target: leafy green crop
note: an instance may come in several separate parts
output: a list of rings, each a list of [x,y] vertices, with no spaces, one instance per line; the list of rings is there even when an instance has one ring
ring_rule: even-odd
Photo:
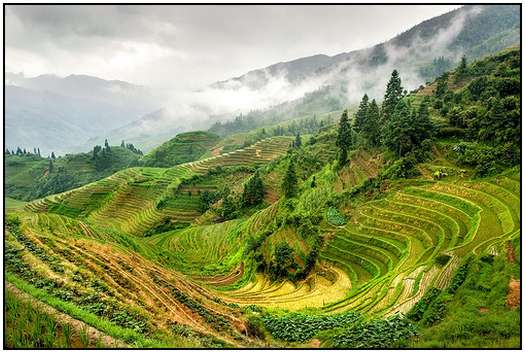
[[[277,338],[286,341],[296,341],[303,342],[313,337],[320,331],[348,326],[355,323],[361,319],[361,315],[354,312],[348,312],[343,314],[333,315],[313,315],[301,313],[292,313],[281,315],[264,314],[262,317],[263,322],[270,333]]]
[[[336,348],[385,348],[400,347],[404,346],[404,341],[416,334],[416,327],[407,319],[398,315],[382,320],[375,320],[367,322],[360,322],[350,327],[340,331],[329,339],[329,346]]]

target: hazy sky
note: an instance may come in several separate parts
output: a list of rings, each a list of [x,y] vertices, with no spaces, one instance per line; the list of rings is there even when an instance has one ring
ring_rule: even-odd
[[[331,55],[367,47],[389,39],[424,20],[447,12],[459,6],[443,5],[365,6],[265,6],[219,5],[183,6],[165,5],[161,6],[119,5],[106,6],[80,5],[67,6],[25,5],[8,5],[5,13],[6,72],[24,72],[28,77],[51,72],[63,76],[71,74],[87,74],[109,79],[119,79],[146,85],[185,88],[194,88],[205,84],[243,74],[250,70],[264,67],[278,62],[321,53]]]

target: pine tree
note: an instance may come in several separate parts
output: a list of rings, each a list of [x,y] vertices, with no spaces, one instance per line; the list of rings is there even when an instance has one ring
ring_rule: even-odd
[[[10,149],[6,149],[6,152],[4,152],[8,155],[9,155],[12,153],[8,150]]]
[[[284,176],[281,187],[285,197],[293,197],[296,195],[297,191],[297,177],[295,171],[294,161],[291,158]]]
[[[53,161],[50,157],[49,161],[48,170],[48,171],[50,174],[53,170]]]
[[[463,55],[462,57],[459,65],[456,72],[457,77],[460,78],[464,76],[467,72],[467,61],[466,56]]]
[[[428,105],[428,99],[424,99],[420,105],[418,110],[411,110],[409,105],[403,100],[399,102],[391,118],[386,123],[383,130],[383,142],[390,150],[398,155],[398,157],[402,157],[408,153],[420,149],[424,141],[432,138],[434,128],[429,116]]]
[[[122,139],[120,147],[121,146],[123,148],[125,148],[126,144],[125,146],[125,141],[123,140]]]
[[[53,151],[51,154],[51,157],[53,160],[57,158],[56,157]]]
[[[92,158],[95,159],[97,158],[99,152],[101,151],[102,147],[99,145],[95,145],[93,149],[93,154]]]
[[[23,154],[23,153],[20,147],[17,147],[16,154],[17,155],[19,156]]]
[[[300,148],[302,144],[302,142],[301,137],[299,131],[296,135],[294,143],[294,147],[296,148]]]
[[[374,147],[378,146],[380,142],[380,113],[379,108],[375,100],[372,100],[368,106],[366,123],[362,130],[362,135],[366,142],[369,146]]]
[[[361,101],[358,109],[354,116],[353,126],[354,130],[358,133],[361,133],[364,129],[367,122],[368,111],[369,105],[368,101],[369,101],[367,94],[365,94],[362,99]]]
[[[337,139],[336,142],[337,148],[338,146],[340,150],[339,157],[339,165],[342,166],[347,162],[348,156],[348,151],[352,146],[352,130],[348,118],[348,113],[345,109],[340,119]]]
[[[105,139],[105,141],[104,145],[107,152],[111,152],[109,151],[111,150],[107,139]]]
[[[264,194],[264,188],[263,183],[258,171],[245,183],[242,198],[242,204],[247,207],[259,204],[263,200]]]
[[[34,150],[34,155],[37,155],[37,151],[35,146],[34,148],[33,152]]]
[[[411,150],[411,142],[410,137],[407,133],[412,127],[412,118],[410,109],[405,101],[401,100],[397,105],[393,113],[386,122],[383,128],[383,144],[399,157],[401,157],[409,151]]]
[[[37,153],[39,157],[41,157],[41,153],[39,148],[37,148]]]
[[[403,96],[403,88],[401,85],[401,79],[396,69],[392,71],[391,77],[387,85],[386,91],[383,102],[382,107],[382,122],[387,121],[392,115],[398,103]]]

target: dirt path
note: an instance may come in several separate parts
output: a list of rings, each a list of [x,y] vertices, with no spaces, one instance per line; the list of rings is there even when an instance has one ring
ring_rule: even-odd
[[[109,336],[93,327],[89,326],[85,323],[57,310],[49,305],[42,302],[28,294],[20,290],[12,284],[6,281],[5,284],[5,288],[12,293],[19,299],[25,302],[30,302],[32,306],[45,313],[54,317],[61,324],[66,323],[70,325],[77,334],[85,329],[89,338],[90,345],[100,340],[104,347],[128,347],[125,343],[110,336]]]
[[[507,299],[506,302],[507,306],[513,309],[520,305],[520,295],[521,297],[520,289],[521,291],[520,284],[520,279],[515,279],[511,276],[508,287]],[[516,260],[515,259],[515,254],[514,249],[510,241],[506,243],[507,257],[508,263],[514,264]]]
[[[506,304],[512,309],[516,309],[520,304],[520,280],[517,280],[513,278],[512,277],[509,283],[507,298]]]
[[[509,263],[514,264],[515,262],[515,254],[514,249],[511,242],[509,240],[506,244],[507,254],[507,259]]]

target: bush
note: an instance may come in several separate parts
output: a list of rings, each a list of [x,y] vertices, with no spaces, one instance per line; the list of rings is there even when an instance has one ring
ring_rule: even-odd
[[[451,256],[447,255],[440,255],[436,257],[435,261],[438,265],[443,266],[444,266],[448,263],[451,258]]]
[[[417,162],[414,156],[408,156],[397,160],[393,163],[381,173],[381,177],[386,179],[390,179],[409,178],[417,176],[421,173],[416,169]]]
[[[247,331],[248,336],[255,337],[259,339],[264,340],[266,336],[264,330],[264,323],[260,317],[251,315],[247,319],[246,323]]]
[[[337,208],[333,207],[329,207],[326,213],[326,218],[329,223],[336,226],[341,226],[346,224],[346,218],[339,212]]]

